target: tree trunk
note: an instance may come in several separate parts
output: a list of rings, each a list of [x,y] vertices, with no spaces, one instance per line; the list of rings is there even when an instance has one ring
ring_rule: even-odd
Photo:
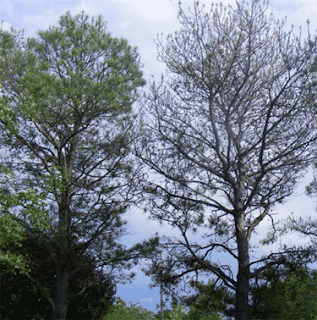
[[[62,253],[59,258],[56,268],[56,277],[55,300],[55,307],[52,316],[52,320],[66,320],[68,304],[68,292],[70,276],[70,272],[69,267],[67,253]]]
[[[59,207],[59,231],[58,248],[56,254],[56,276],[55,299],[55,307],[52,316],[52,320],[66,320],[68,304],[68,295],[70,278],[69,253],[69,242],[70,230],[71,218],[69,206],[69,189],[62,194],[62,202]]]
[[[245,212],[239,212],[236,216],[236,233],[238,249],[238,273],[237,278],[236,301],[236,320],[248,320],[249,318],[248,306],[249,286],[249,249],[248,240],[246,235],[245,220]]]

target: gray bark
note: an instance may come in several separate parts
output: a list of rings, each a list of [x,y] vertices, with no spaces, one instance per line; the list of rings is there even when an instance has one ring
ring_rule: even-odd
[[[244,212],[238,212],[235,219],[236,227],[236,235],[238,250],[238,272],[237,277],[236,300],[236,320],[249,320],[248,307],[249,283],[250,266],[249,268],[249,242],[246,235],[245,220],[245,216]]]

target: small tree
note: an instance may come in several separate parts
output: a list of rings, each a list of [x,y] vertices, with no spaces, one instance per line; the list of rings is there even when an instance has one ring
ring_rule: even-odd
[[[15,174],[16,179],[10,181],[10,193],[31,187],[46,195],[44,208],[49,218],[51,229],[44,232],[32,227],[29,215],[24,215],[23,211],[14,211],[10,214],[20,222],[29,237],[40,239],[55,268],[55,289],[53,295],[41,290],[50,305],[53,319],[65,320],[69,301],[71,279],[76,276],[77,270],[69,268],[73,263],[72,258],[87,253],[97,261],[97,267],[102,267],[113,275],[119,276],[122,268],[128,266],[144,248],[140,245],[129,250],[117,241],[125,232],[122,215],[134,198],[138,182],[136,169],[130,154],[130,147],[134,140],[132,104],[138,96],[137,87],[144,85],[137,50],[129,46],[126,40],[113,38],[106,30],[106,24],[101,17],[91,19],[83,13],[73,17],[68,13],[60,18],[59,24],[39,33],[37,38],[24,39],[20,33],[0,31],[1,98],[10,108],[5,110],[1,119],[1,138],[2,150],[8,155],[6,163]],[[8,125],[9,114],[15,119],[13,125]],[[39,280],[35,282],[43,289]],[[147,246],[143,252],[149,252]]]
[[[316,46],[315,41],[310,36],[304,41],[289,31],[284,31],[284,24],[267,13],[267,3],[254,0],[247,4],[237,2],[236,6],[212,5],[208,13],[196,3],[188,15],[181,7],[179,17],[182,28],[164,41],[158,40],[158,58],[167,66],[167,77],[158,85],[153,82],[145,102],[147,113],[142,121],[143,139],[137,152],[140,158],[156,175],[150,176],[144,190],[149,194],[150,212],[155,219],[168,222],[180,231],[180,239],[167,239],[166,244],[171,256],[167,259],[168,273],[173,277],[200,271],[214,274],[236,293],[236,319],[249,319],[248,308],[249,284],[259,260],[250,257],[252,235],[263,220],[269,218],[274,223],[272,208],[291,194],[295,185],[312,158],[310,146],[316,139],[315,122],[309,108],[313,99],[311,88]],[[224,252],[237,261],[237,274],[227,264],[215,262],[212,253],[216,251]],[[204,232],[201,228],[206,227],[205,237],[201,243],[191,240],[192,232]]]

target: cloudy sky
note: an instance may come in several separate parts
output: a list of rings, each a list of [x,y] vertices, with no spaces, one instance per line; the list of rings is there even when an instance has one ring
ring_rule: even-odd
[[[169,34],[179,27],[177,20],[178,0],[92,0],[88,1],[42,0],[0,0],[0,18],[3,22],[3,28],[7,29],[12,26],[18,29],[24,29],[26,36],[36,36],[36,32],[41,29],[46,29],[51,25],[56,24],[60,16],[69,10],[72,15],[84,11],[91,16],[102,15],[108,23],[108,29],[113,36],[127,38],[130,44],[138,47],[144,68],[144,73],[146,80],[152,75],[157,78],[164,70],[164,66],[156,60],[156,46],[154,41],[159,33]],[[270,6],[275,16],[281,19],[287,16],[288,26],[293,25],[297,31],[300,25],[305,26],[309,18],[311,31],[315,32],[317,28],[317,0],[271,0]],[[149,280],[140,274],[133,283],[119,288],[118,294],[128,302],[139,302],[148,309],[154,309],[155,304],[159,302],[159,294],[157,289],[150,290],[148,286]],[[165,226],[159,226],[155,223],[148,220],[145,215],[135,210],[129,217],[131,235],[124,239],[128,242],[145,238],[153,234],[157,231],[162,233],[169,229]],[[316,203],[304,195],[305,182],[300,185],[297,192],[287,204],[275,209],[281,216],[293,212],[297,214],[314,214]],[[184,7],[190,6],[193,2],[189,0],[182,1]],[[207,9],[212,0],[200,0],[200,3],[206,3]],[[234,4],[235,0],[222,0],[224,4],[230,3]]]

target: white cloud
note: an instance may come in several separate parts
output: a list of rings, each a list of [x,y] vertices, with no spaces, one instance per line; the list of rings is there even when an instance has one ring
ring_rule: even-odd
[[[1,26],[3,29],[4,30],[8,31],[13,27],[12,24],[11,24],[7,22],[1,22]]]
[[[167,0],[155,1],[133,0],[126,0],[127,5],[133,10],[137,13],[142,15],[144,17],[150,22],[161,21],[170,21],[176,19],[177,14],[177,10],[173,4]]]
[[[140,303],[149,304],[153,303],[154,299],[153,297],[149,297],[151,298],[146,298],[140,299]]]

